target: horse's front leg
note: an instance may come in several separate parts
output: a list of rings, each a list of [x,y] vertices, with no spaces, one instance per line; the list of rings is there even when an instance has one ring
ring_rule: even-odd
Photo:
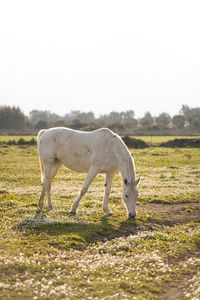
[[[98,172],[98,171],[95,167],[91,167],[88,172],[86,179],[83,185],[77,198],[74,202],[71,208],[70,214],[76,214],[76,210],[80,201],[83,196],[87,191],[90,185],[96,176]]]
[[[109,211],[108,206],[108,202],[111,189],[112,182],[114,177],[115,173],[107,173],[106,176],[105,190],[105,194],[103,202],[103,210],[107,215],[111,215],[113,214]]]

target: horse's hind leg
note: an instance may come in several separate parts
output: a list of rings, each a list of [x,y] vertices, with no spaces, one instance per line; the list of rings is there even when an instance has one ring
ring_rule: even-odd
[[[50,192],[51,186],[51,180],[52,168],[52,164],[51,162],[47,164],[44,164],[44,174],[43,185],[41,195],[39,201],[39,208],[41,209],[43,208],[43,204],[44,200],[45,192],[47,193],[48,205],[48,209],[51,210],[53,209],[51,201],[51,196]]]
[[[38,203],[40,210],[42,210],[44,201],[45,191],[45,186],[43,183],[42,188],[42,189],[39,201]]]
[[[51,178],[54,178],[56,175],[58,170],[61,165],[61,162],[59,161],[55,162],[54,162],[51,173]]]
[[[105,190],[105,194],[103,202],[103,210],[107,215],[111,215],[113,214],[109,211],[108,206],[108,202],[111,189],[112,181],[115,174],[116,173],[107,173],[106,176]]]
[[[70,214],[76,214],[76,210],[80,201],[82,197],[87,191],[90,185],[96,176],[98,172],[99,171],[95,168],[93,167],[92,166],[89,170],[85,181],[77,198],[74,202],[71,209]]]
[[[51,186],[51,180],[52,168],[52,164],[49,164],[45,169],[45,177],[44,179],[45,187],[47,194],[48,206],[48,210],[52,210],[53,208],[51,201],[51,192],[50,194]]]

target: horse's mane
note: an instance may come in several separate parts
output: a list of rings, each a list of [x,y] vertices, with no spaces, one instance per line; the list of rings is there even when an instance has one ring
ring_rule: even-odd
[[[107,128],[100,128],[102,129],[98,129],[99,133],[104,139],[104,146],[106,147],[108,143],[111,139],[116,137],[120,138],[120,137],[109,129]]]
[[[115,143],[115,153],[118,158],[118,162],[119,160],[121,164],[121,166],[126,166],[126,172],[128,172],[127,176],[131,177],[132,180],[135,180],[136,174],[135,176],[135,171],[134,160],[128,148],[122,139],[117,134],[113,134],[112,132],[113,143],[113,147]],[[124,170],[124,167],[121,168]]]

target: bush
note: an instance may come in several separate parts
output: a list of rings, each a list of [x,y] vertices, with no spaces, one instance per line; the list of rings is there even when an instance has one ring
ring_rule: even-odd
[[[23,138],[20,138],[16,143],[16,140],[10,140],[7,142],[1,142],[2,144],[13,145],[19,145],[17,146],[26,145],[33,145],[33,146],[37,144],[36,140],[33,138],[32,139],[28,141]]]
[[[132,148],[139,149],[143,149],[149,147],[147,143],[142,140],[129,137],[130,136],[124,136],[122,139],[127,146],[127,147]]]
[[[20,138],[17,143],[17,145],[36,145],[36,141],[33,137],[31,140],[27,141],[22,138]]]
[[[7,143],[7,145],[16,145],[16,141],[14,140],[9,140]]]

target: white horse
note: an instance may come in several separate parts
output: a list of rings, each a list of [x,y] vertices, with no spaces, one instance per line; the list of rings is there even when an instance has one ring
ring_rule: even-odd
[[[119,136],[115,134],[110,130],[106,128],[99,129],[91,132],[85,132],[59,127],[39,131],[37,140],[41,170],[42,189],[39,201],[39,208],[42,209],[44,200],[45,192],[47,193],[48,203],[48,208],[49,210],[53,209],[51,201],[50,189],[51,187],[51,180],[56,174],[61,164],[74,171],[83,173],[87,173],[85,181],[77,198],[74,202],[71,209],[71,214],[76,214],[76,210],[81,199],[98,173],[106,173],[105,194],[103,202],[103,211],[108,215],[112,215],[108,208],[108,202],[112,181],[115,174],[118,170],[120,172],[123,180],[123,200],[126,206],[128,215],[130,217],[136,217],[136,201],[138,194],[137,186],[140,179],[136,180],[135,176],[134,163],[133,159],[128,149]]]

